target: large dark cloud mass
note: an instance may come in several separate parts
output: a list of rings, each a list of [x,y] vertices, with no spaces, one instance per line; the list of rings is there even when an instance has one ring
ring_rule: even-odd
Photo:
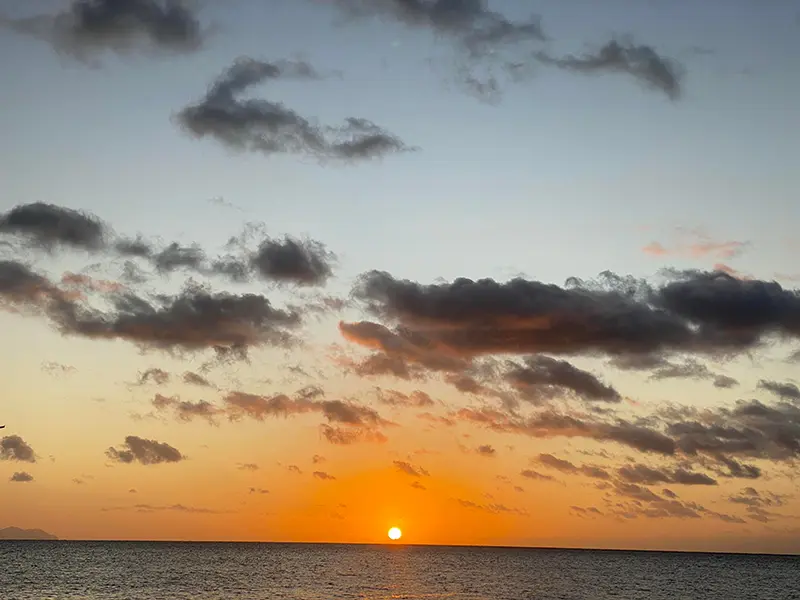
[[[333,256],[324,245],[313,240],[299,240],[287,237],[282,240],[269,239],[262,242],[252,259],[252,263],[258,274],[266,279],[281,282],[289,282],[304,285],[322,285],[332,276],[332,268],[331,261]]]
[[[262,99],[240,99],[241,94],[257,84],[280,79],[313,80],[321,77],[309,63],[297,61],[264,62],[248,58],[239,58],[214,81],[202,100],[181,110],[177,115],[177,121],[188,133],[197,138],[211,137],[229,148],[273,154],[294,154],[307,155],[321,160],[332,159],[351,161],[365,160],[409,149],[398,138],[366,119],[350,117],[339,127],[325,127],[317,125],[281,103]]]
[[[40,15],[18,19],[0,18],[0,24],[19,32],[45,40],[53,45],[56,50],[69,54],[85,61],[104,50],[111,50],[121,54],[136,50],[182,52],[190,52],[200,49],[207,34],[189,5],[181,0],[73,0],[67,9],[55,15]]]
[[[138,462],[144,465],[152,465],[166,463],[177,463],[187,458],[177,449],[166,443],[130,435],[126,437],[124,444],[117,448],[111,447],[106,451],[107,457],[115,462],[126,464]]]
[[[775,339],[800,337],[800,294],[772,282],[738,279],[722,272],[689,271],[674,273],[672,279],[659,287],[607,273],[598,285],[572,278],[564,287],[519,278],[503,283],[490,279],[458,279],[451,283],[425,285],[395,278],[386,272],[374,271],[364,274],[354,289],[354,295],[374,314],[403,328],[409,354],[420,348],[436,348],[439,354],[469,358],[489,354],[508,354],[605,355],[621,359],[635,357],[641,360],[677,352],[691,352],[710,355],[734,355]]]

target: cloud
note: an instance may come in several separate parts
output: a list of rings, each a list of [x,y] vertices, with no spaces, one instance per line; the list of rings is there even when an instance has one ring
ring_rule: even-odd
[[[652,485],[669,483],[689,485],[717,485],[717,481],[703,473],[686,471],[685,469],[678,469],[671,471],[664,469],[655,469],[642,464],[630,464],[622,467],[617,470],[618,475],[625,481],[630,483],[648,485]]]
[[[487,457],[492,457],[496,456],[496,450],[493,446],[489,445],[481,445],[476,448],[476,453],[482,456]]]
[[[673,439],[657,430],[646,426],[629,422],[623,419],[601,420],[595,416],[577,417],[550,411],[541,412],[527,418],[501,411],[486,408],[482,409],[465,408],[452,413],[451,418],[485,427],[495,432],[519,434],[537,438],[580,437],[602,441],[612,441],[640,451],[666,455],[673,455],[676,451],[676,444]]]
[[[715,518],[731,524],[744,524],[744,520],[738,517],[710,510],[694,502],[683,502],[677,499],[675,494],[669,490],[665,489],[666,499],[646,488],[636,484],[623,482],[615,482],[612,488],[613,492],[618,496],[632,500],[624,505],[616,505],[612,512],[620,518],[631,519],[639,517],[654,518],[700,519],[704,516]]]
[[[669,248],[658,242],[652,242],[641,249],[647,254],[660,257],[672,256],[684,258],[701,259],[729,260],[737,257],[748,248],[749,243],[740,241],[721,241],[713,240],[702,231],[696,230],[679,229],[682,238],[690,237],[691,241],[682,241]],[[721,264],[714,267],[725,267]]]
[[[225,146],[236,150],[259,152],[266,154],[297,154],[310,156],[322,160],[328,159],[354,161],[380,157],[387,154],[410,150],[400,139],[366,119],[351,117],[338,127],[324,127],[315,124],[281,103],[262,99],[240,99],[239,95],[251,87],[269,81],[284,79],[305,81],[321,79],[322,75],[306,62],[298,61],[267,62],[243,57],[238,59],[213,82],[202,100],[183,109],[176,115],[177,121],[186,132],[197,138],[211,137]]]
[[[213,388],[214,386],[211,382],[204,377],[196,373],[188,371],[183,374],[183,381],[185,384],[197,386],[202,387],[208,387]]]
[[[566,460],[557,458],[551,454],[540,454],[536,459],[538,463],[544,466],[561,472],[567,474],[582,474],[588,477],[597,479],[606,480],[611,478],[610,474],[604,469],[600,467],[589,465],[578,466]]]
[[[308,286],[324,285],[333,274],[332,261],[336,258],[322,243],[312,240],[298,240],[287,236],[282,240],[268,239],[262,242],[252,259],[252,264],[259,275],[268,280],[279,282],[288,282]]]
[[[134,510],[138,512],[177,512],[195,514],[223,514],[228,511],[221,511],[207,508],[188,506],[181,504],[163,505],[137,504],[131,507],[115,507],[101,509],[105,511],[120,510]]]
[[[254,463],[239,463],[237,467],[238,469],[243,470],[251,471],[255,471],[259,469],[258,465]]]
[[[483,504],[477,503],[469,500],[461,499],[456,499],[456,502],[464,508],[497,514],[505,513],[510,514],[515,514],[521,516],[527,516],[527,512],[521,509],[511,508],[499,503]]]
[[[523,365],[510,362],[510,367],[505,376],[516,388],[522,391],[524,397],[535,400],[540,397],[551,397],[561,392],[567,392],[587,401],[620,402],[621,396],[618,391],[611,386],[604,384],[594,375],[577,367],[566,361],[539,355],[524,358]]]
[[[313,477],[324,481],[325,480],[334,480],[337,478],[336,477],[325,472],[321,471],[314,471],[313,473]]]
[[[285,346],[295,342],[293,330],[301,324],[302,318],[299,312],[275,308],[266,297],[256,294],[232,294],[225,292],[213,293],[197,285],[187,285],[178,295],[160,295],[148,298],[132,293],[119,293],[108,298],[112,309],[102,311],[74,303],[60,303],[49,311],[49,315],[61,333],[96,339],[121,339],[149,349],[190,352],[211,349],[216,351],[244,357],[250,347],[264,345]]]
[[[157,385],[164,385],[170,382],[170,374],[167,372],[159,368],[150,368],[139,374],[138,384],[143,385],[152,382]]]
[[[528,469],[524,469],[519,473],[524,477],[529,479],[549,481],[555,480],[552,476],[544,474],[534,470]]]
[[[430,476],[430,473],[422,467],[415,466],[407,462],[403,461],[396,460],[392,463],[398,471],[410,476],[418,478]]]
[[[428,489],[422,484],[418,481],[414,481],[409,485],[413,488],[422,491],[424,491]]]
[[[249,493],[252,494],[261,494],[261,495],[270,493],[270,491],[265,489],[260,488],[250,487],[249,489]]]
[[[408,394],[403,393],[395,390],[389,390],[376,387],[375,392],[380,403],[394,407],[407,407],[422,408],[434,406],[435,402],[428,394],[420,390],[416,390]]]
[[[96,217],[88,213],[44,203],[34,203],[15,207],[5,213],[0,214],[0,235],[10,235],[20,238],[32,246],[51,252],[58,247],[77,249],[93,252],[99,251],[105,244],[109,232],[106,225]]]
[[[570,55],[562,57],[554,57],[545,52],[536,52],[536,58],[543,63],[572,72],[585,74],[624,73],[630,76],[647,87],[664,93],[669,99],[676,100],[681,96],[682,88],[683,70],[678,63],[661,55],[652,46],[635,44],[629,41],[611,40],[593,53],[586,53],[580,56]]]
[[[110,447],[106,452],[106,456],[113,461],[124,464],[130,464],[134,462],[138,462],[143,465],[152,465],[166,463],[174,463],[186,460],[185,456],[177,449],[168,444],[131,435],[126,437],[124,443],[118,448]]]
[[[783,399],[798,402],[800,402],[800,389],[796,384],[789,382],[781,382],[766,380],[760,380],[758,386],[759,388],[770,392]]]
[[[36,456],[31,446],[24,441],[19,435],[11,435],[0,438],[0,460],[4,460],[35,463],[36,461]]]
[[[453,282],[425,285],[407,280],[398,280],[386,272],[372,271],[362,275],[352,290],[355,298],[373,314],[398,325],[403,334],[393,333],[384,325],[343,324],[340,328],[347,339],[382,349],[384,353],[433,368],[436,364],[458,371],[457,362],[497,353],[607,356],[618,359],[634,358],[651,360],[667,354],[692,352],[705,355],[730,356],[748,351],[777,337],[800,338],[800,294],[772,282],[738,279],[721,272],[686,271],[669,273],[667,282],[657,287],[644,281],[603,273],[599,282],[587,282],[572,277],[564,287],[519,278],[503,283],[488,279],[477,280],[458,279]]]
[[[323,438],[330,443],[336,445],[349,445],[362,442],[369,443],[385,443],[388,438],[380,431],[374,429],[364,428],[350,428],[336,427],[324,424],[320,425],[320,432]]]
[[[23,483],[27,482],[31,482],[34,480],[33,476],[26,472],[16,472],[10,477],[9,481],[14,482]]]
[[[312,458],[312,464],[319,464],[325,462],[325,457],[320,455],[314,455]]]
[[[519,79],[526,71],[531,61],[529,55],[531,45],[538,45],[546,39],[538,16],[522,21],[512,21],[500,13],[488,9],[483,2],[472,0],[436,0],[429,2],[398,0],[334,0],[326,4],[333,5],[351,19],[380,19],[401,24],[410,29],[426,30],[452,42],[457,53],[456,62],[456,71],[465,90],[490,100],[497,96],[501,84],[500,77],[514,81]]]
[[[160,394],[156,394],[152,401],[153,407],[160,411],[172,410],[178,420],[185,422],[189,422],[197,418],[201,418],[206,420],[212,424],[216,424],[216,417],[222,413],[222,410],[210,402],[204,400],[194,401],[182,401],[177,397],[167,397]]]
[[[47,41],[58,51],[71,55],[83,61],[88,61],[90,57],[108,49],[122,55],[133,50],[146,51],[193,52],[201,48],[207,34],[190,8],[180,0],[73,0],[69,7],[62,12],[54,15],[40,15],[19,19],[0,18],[0,24],[19,32]]]

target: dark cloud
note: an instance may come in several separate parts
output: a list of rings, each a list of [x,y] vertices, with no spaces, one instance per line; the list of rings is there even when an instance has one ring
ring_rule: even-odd
[[[696,359],[690,358],[681,363],[676,363],[665,361],[651,374],[651,379],[658,380],[677,378],[704,380],[713,380],[713,385],[718,388],[730,388],[738,385],[738,381],[728,376],[715,374],[704,364]]]
[[[180,451],[166,443],[141,438],[137,436],[127,436],[124,443],[118,448],[111,447],[106,451],[106,456],[113,461],[125,464],[136,462],[145,465],[152,465],[166,463],[175,463],[187,459]]]
[[[543,474],[534,470],[529,469],[525,469],[520,472],[520,475],[526,478],[538,480],[551,481],[555,479],[549,475]]]
[[[737,386],[740,383],[736,379],[729,376],[723,375],[718,375],[714,377],[713,385],[718,388],[727,389]]]
[[[413,477],[419,478],[425,476],[430,476],[430,473],[425,469],[421,467],[413,465],[407,462],[403,461],[396,460],[392,463],[398,471]]]
[[[206,420],[212,424],[216,424],[216,417],[220,415],[223,411],[215,405],[207,401],[203,400],[195,401],[182,401],[176,397],[168,397],[158,394],[153,399],[152,404],[157,410],[161,411],[172,410],[176,418],[180,421],[189,422],[197,418],[201,418]]]
[[[19,435],[11,435],[0,438],[0,460],[5,460],[36,463],[36,456],[31,446],[26,443]]]
[[[684,469],[669,470],[652,468],[642,464],[631,464],[622,467],[617,470],[618,475],[625,481],[630,483],[648,485],[664,484],[668,483],[690,485],[717,485],[717,481],[703,473],[688,471]]]
[[[313,472],[313,477],[314,477],[321,480],[334,480],[337,478],[336,477],[325,472],[319,471],[317,471]]]
[[[761,389],[768,391],[785,400],[800,401],[800,389],[796,384],[789,382],[781,382],[765,380],[760,380],[758,386]]]
[[[189,385],[193,385],[201,387],[209,387],[213,389],[214,385],[204,377],[196,373],[188,371],[183,374],[183,382]]]
[[[646,86],[664,93],[672,100],[676,100],[680,97],[683,77],[683,69],[678,63],[659,54],[653,47],[615,40],[611,40],[593,53],[587,53],[580,56],[570,55],[562,57],[554,57],[545,52],[539,52],[535,55],[542,63],[577,73],[591,74],[612,73],[625,73]]]
[[[295,340],[292,330],[301,324],[301,316],[296,312],[274,308],[266,297],[255,294],[232,294],[225,292],[214,293],[196,285],[188,285],[177,296],[159,295],[148,298],[129,292],[114,294],[108,297],[112,310],[102,311],[72,302],[63,302],[50,311],[50,316],[62,333],[97,339],[122,339],[146,348],[173,351],[196,351],[212,349],[236,353],[243,357],[250,347],[264,345],[286,346]]]
[[[648,518],[664,518],[699,519],[705,516],[718,519],[728,523],[743,524],[744,520],[738,517],[710,510],[694,502],[683,502],[677,499],[677,495],[667,489],[663,490],[667,499],[660,496],[648,489],[637,484],[624,482],[615,482],[612,488],[613,493],[624,499],[630,499],[625,505],[615,505],[613,512],[616,516],[625,519],[632,519],[640,516]]]
[[[579,398],[590,401],[615,402],[621,402],[621,395],[611,386],[604,384],[594,375],[577,367],[566,361],[540,355],[525,358],[522,365],[513,363],[506,374],[506,378],[516,387],[522,390],[525,397],[536,399],[541,396],[550,397],[559,393],[571,393]]]
[[[590,465],[584,465],[578,466],[566,460],[557,458],[551,454],[540,454],[537,458],[537,462],[549,468],[554,469],[567,474],[582,474],[587,477],[604,480],[607,480],[611,478],[610,474],[601,467]]]
[[[14,482],[23,483],[27,482],[31,482],[34,480],[33,476],[26,472],[16,472],[10,477],[9,481]]]
[[[19,19],[0,18],[0,24],[19,32],[48,41],[57,51],[67,53],[82,60],[87,60],[92,56],[108,49],[123,54],[134,50],[182,52],[196,51],[202,47],[206,34],[193,11],[182,0],[73,0],[69,7],[55,15],[41,15]]]
[[[157,385],[164,385],[170,382],[170,374],[167,372],[159,368],[151,368],[140,373],[138,381],[139,385],[143,385],[151,382]]]
[[[15,207],[5,213],[0,214],[0,235],[11,235],[19,237],[31,245],[51,252],[58,246],[97,252],[104,247],[109,232],[106,225],[96,217],[88,213],[44,203],[33,203]]]
[[[446,359],[459,372],[453,361],[498,353],[576,355],[605,355],[618,360],[634,359],[656,365],[665,354],[690,352],[709,355],[732,355],[745,352],[778,337],[800,337],[800,293],[782,288],[778,283],[738,279],[722,272],[683,271],[670,273],[668,282],[658,288],[639,280],[603,273],[598,283],[571,278],[564,287],[518,278],[502,284],[490,279],[477,280],[458,279],[453,282],[427,285],[396,279],[386,272],[372,271],[361,276],[352,293],[369,311],[398,326],[393,347],[385,348],[387,335],[357,336],[350,330],[363,324],[342,325],[343,333],[352,341],[380,348],[386,353],[412,360],[422,353],[425,366]]]
[[[288,282],[309,286],[324,285],[333,274],[332,263],[335,257],[322,243],[312,240],[299,240],[287,236],[282,240],[268,239],[262,242],[257,251],[252,258],[252,264],[258,274],[265,279],[278,282]]]
[[[360,118],[348,118],[343,125],[336,127],[318,126],[281,103],[260,99],[240,99],[240,94],[257,84],[280,79],[309,80],[319,79],[323,76],[307,63],[299,61],[264,62],[248,58],[239,58],[213,82],[202,100],[181,110],[176,117],[179,124],[191,135],[198,138],[209,136],[226,146],[237,150],[261,152],[268,155],[281,153],[308,155],[321,160],[330,159],[354,161],[380,157],[386,154],[410,150],[399,139],[368,120]]]
[[[737,462],[736,457],[760,459],[785,460],[800,456],[800,407],[785,403],[767,405],[757,400],[738,401],[733,409],[725,408],[680,420],[670,423],[667,428],[667,433],[674,437],[680,449],[688,455],[705,455],[716,459],[730,469],[731,475],[735,473],[751,477],[760,474],[759,470],[749,469]]]
[[[411,407],[422,408],[434,406],[435,402],[427,393],[417,390],[407,394],[394,390],[389,390],[376,387],[375,391],[378,401],[389,406],[398,407]]]
[[[0,307],[16,311],[28,310],[39,311],[55,304],[69,303],[70,299],[56,286],[45,277],[36,273],[27,266],[19,262],[7,260],[0,260]]]
[[[489,445],[480,445],[475,449],[476,453],[482,456],[489,457],[494,457],[496,454],[496,450],[493,446]]]

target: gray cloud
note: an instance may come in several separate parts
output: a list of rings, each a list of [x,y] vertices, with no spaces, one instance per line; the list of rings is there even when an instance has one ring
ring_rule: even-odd
[[[529,479],[549,481],[555,480],[552,476],[548,475],[529,469],[524,469],[519,473],[524,477]]]
[[[772,282],[738,279],[722,272],[687,271],[670,273],[670,280],[658,288],[640,280],[604,273],[598,283],[571,278],[564,287],[518,278],[503,284],[490,279],[479,280],[459,279],[453,282],[427,285],[396,279],[386,272],[372,271],[361,276],[352,293],[370,312],[400,326],[403,341],[402,356],[412,358],[424,350],[427,364],[446,357],[451,364],[459,356],[467,360],[487,354],[508,353],[514,354],[605,355],[615,359],[644,358],[653,365],[661,355],[690,352],[708,355],[730,356],[745,352],[777,337],[800,338],[800,294]],[[349,340],[375,348],[375,336],[353,335],[354,328],[344,323],[340,328]]]
[[[413,477],[419,478],[425,476],[430,476],[430,473],[425,469],[421,467],[412,465],[409,462],[396,460],[392,463],[398,471]]]
[[[34,480],[33,476],[26,472],[16,472],[10,477],[9,481],[13,482],[22,483],[31,482]]]
[[[298,240],[287,236],[282,240],[266,239],[260,246],[251,260],[256,272],[267,280],[292,283],[310,286],[325,284],[332,275],[332,261],[336,258],[322,243],[312,240]]]
[[[73,0],[67,9],[55,15],[40,15],[19,19],[0,18],[0,24],[19,32],[39,38],[51,43],[57,51],[66,53],[84,61],[105,50],[111,50],[123,55],[133,50],[181,52],[192,52],[201,48],[207,33],[202,27],[194,13],[180,0]]]
[[[535,400],[540,397],[551,397],[561,392],[571,393],[579,398],[590,401],[615,402],[621,402],[621,396],[618,391],[611,386],[604,384],[594,375],[577,367],[566,361],[541,355],[524,358],[523,366],[509,361],[510,367],[505,376],[514,386],[522,391],[524,396]]]
[[[588,477],[596,479],[607,480],[611,478],[610,474],[601,467],[590,465],[584,465],[578,466],[569,461],[555,457],[551,454],[540,454],[537,458],[537,462],[549,468],[554,469],[567,474],[581,474]]]
[[[789,382],[781,382],[765,380],[760,380],[758,386],[761,389],[768,391],[785,400],[800,401],[800,389],[796,384]]]
[[[109,234],[107,227],[101,220],[88,213],[44,203],[34,203],[15,207],[5,213],[0,214],[0,235],[13,235],[36,247],[49,251],[59,246],[90,251],[98,251],[103,247]]]
[[[157,385],[164,385],[170,382],[170,374],[167,372],[159,368],[151,368],[140,373],[138,381],[139,385],[143,385],[151,382]]]
[[[34,463],[36,462],[36,456],[31,446],[24,441],[19,435],[12,435],[0,438],[0,460],[5,460]]]
[[[334,480],[337,478],[336,477],[325,472],[320,471],[317,471],[313,472],[313,477],[324,481],[325,480]]]
[[[408,394],[403,393],[396,390],[390,390],[376,387],[375,391],[378,401],[389,406],[398,407],[411,407],[422,408],[434,406],[435,402],[428,394],[420,390],[416,390]]]
[[[152,405],[158,410],[162,411],[171,409],[179,421],[189,422],[197,418],[201,418],[206,420],[212,424],[216,424],[216,417],[222,412],[216,405],[204,400],[194,401],[182,401],[178,398],[174,397],[167,397],[160,394],[157,394],[152,401]]]
[[[482,456],[489,457],[494,457],[496,454],[496,450],[493,446],[486,444],[488,445],[480,445],[475,449],[476,453]]]
[[[648,485],[664,484],[668,483],[690,485],[717,485],[717,481],[703,473],[688,471],[684,469],[669,470],[652,468],[642,464],[631,464],[622,467],[617,470],[618,475],[625,481],[630,483]]]
[[[175,463],[187,459],[180,451],[166,443],[141,438],[137,436],[126,436],[124,444],[117,448],[111,447],[106,451],[106,456],[114,462],[129,464],[136,462],[145,465],[152,465],[166,463]]]
[[[356,161],[379,157],[387,154],[409,150],[398,138],[363,118],[348,118],[343,125],[336,127],[325,127],[314,124],[283,104],[262,99],[240,99],[239,95],[256,84],[279,79],[312,80],[323,77],[307,63],[296,61],[265,62],[243,57],[238,59],[214,81],[202,100],[181,110],[176,116],[178,122],[185,131],[196,138],[211,137],[229,148],[259,152],[269,155],[278,153],[307,155],[322,160],[328,159]]]
[[[542,63],[577,73],[591,74],[610,73],[625,73],[646,86],[661,92],[671,99],[676,100],[680,97],[683,74],[683,69],[677,62],[662,56],[651,46],[611,40],[593,53],[587,53],[580,56],[570,55],[562,57],[554,57],[545,52],[537,52],[536,56]]]
[[[204,377],[196,373],[190,371],[186,371],[183,375],[183,381],[185,384],[198,386],[201,387],[209,387],[213,389],[214,385]]]

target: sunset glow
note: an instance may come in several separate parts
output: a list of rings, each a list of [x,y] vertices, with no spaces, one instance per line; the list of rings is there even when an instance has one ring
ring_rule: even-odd
[[[389,529],[388,533],[388,537],[392,540],[398,540],[402,537],[402,533],[400,529],[396,527],[393,527]]]

